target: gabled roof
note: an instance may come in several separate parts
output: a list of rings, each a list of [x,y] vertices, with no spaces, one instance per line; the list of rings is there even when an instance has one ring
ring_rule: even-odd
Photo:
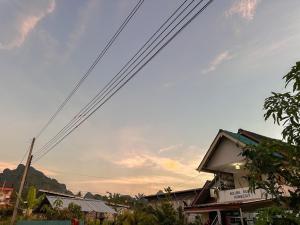
[[[241,129],[239,129],[237,133],[235,133],[228,131],[220,129],[217,135],[208,150],[200,164],[198,168],[196,169],[199,171],[203,170],[203,169],[210,159],[215,151],[222,138],[226,137],[227,138],[236,144],[241,147],[244,147],[248,145],[256,145],[262,141],[268,139],[273,139],[256,133]]]
[[[237,140],[246,145],[256,145],[258,142],[251,139],[250,138],[239,133],[235,133],[228,131],[224,130],[222,131],[229,135],[233,138]]]
[[[64,197],[75,198],[78,197],[73,195],[57,192],[43,189],[39,189],[38,192],[45,194],[49,196],[57,196]]]
[[[275,139],[265,136],[249,131],[241,129],[238,130],[238,134],[239,134],[248,138],[249,139],[250,139],[255,142],[259,143],[264,140],[273,140]]]
[[[258,143],[238,133],[235,133],[228,131],[220,129],[218,133],[208,150],[200,164],[198,168],[196,169],[199,171],[203,170],[203,169],[212,156],[216,149],[222,138],[227,138],[239,146],[243,147],[247,145],[256,144]]]
[[[91,212],[108,213],[112,213],[112,214],[116,213],[115,210],[105,204],[103,201],[99,200],[86,199],[78,198],[63,197],[55,196],[51,196],[47,195],[46,198],[52,207],[54,207],[56,199],[57,200],[61,200],[62,202],[62,208],[67,208],[71,202],[72,203],[73,203],[80,206],[83,213],[84,212]]]

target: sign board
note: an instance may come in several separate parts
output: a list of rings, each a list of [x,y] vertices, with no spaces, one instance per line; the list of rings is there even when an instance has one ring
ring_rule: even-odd
[[[218,202],[231,202],[249,200],[253,200],[264,199],[265,197],[264,191],[260,189],[258,189],[254,192],[256,193],[249,192],[249,187],[245,187],[247,188],[232,189],[232,190],[219,191],[219,195]]]

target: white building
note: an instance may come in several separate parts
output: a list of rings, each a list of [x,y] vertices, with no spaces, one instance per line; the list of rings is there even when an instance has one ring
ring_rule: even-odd
[[[214,174],[214,180],[206,182],[201,191],[194,200],[191,205],[185,208],[185,212],[190,215],[201,215],[203,221],[208,224],[233,225],[248,225],[254,224],[255,216],[255,211],[260,208],[272,205],[272,201],[270,197],[266,196],[265,191],[258,189],[253,193],[249,192],[249,185],[245,176],[247,172],[244,167],[245,163],[245,159],[241,155],[243,147],[247,145],[256,145],[267,137],[251,132],[240,129],[236,134],[225,130],[220,130],[211,145],[199,166],[197,171],[212,173]],[[289,192],[285,190],[286,195]]]

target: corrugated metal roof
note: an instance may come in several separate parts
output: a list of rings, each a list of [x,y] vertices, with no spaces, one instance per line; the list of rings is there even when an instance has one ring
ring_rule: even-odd
[[[103,201],[99,200],[86,199],[72,198],[63,197],[55,196],[49,196],[47,195],[46,197],[52,207],[54,206],[54,202],[57,200],[61,200],[62,202],[62,206],[63,208],[67,208],[71,202],[77,205],[81,206],[81,210],[84,212],[90,212],[109,213],[116,213],[116,211],[110,207],[106,205]]]
[[[188,194],[195,194],[195,195],[199,193],[200,192],[202,188],[196,188],[192,189],[189,189],[177,191],[172,191],[170,194],[172,196]],[[167,195],[168,195],[168,193],[159,193],[155,194],[149,195],[142,197],[146,199],[151,198],[163,197]]]

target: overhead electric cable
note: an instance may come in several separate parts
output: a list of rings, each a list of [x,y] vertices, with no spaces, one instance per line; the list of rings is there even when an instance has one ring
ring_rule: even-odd
[[[152,56],[148,59],[125,81],[119,86],[118,86],[138,65],[157,47],[161,44],[163,40],[171,34],[175,29],[176,28],[199,6],[202,1],[201,1],[183,18],[177,24],[171,31],[169,31],[167,35],[165,35],[163,39],[140,61],[125,77],[123,77],[121,81],[111,89],[110,90],[104,97],[105,97],[109,94],[110,94],[106,99],[102,98],[98,103],[102,100],[104,101],[94,109],[90,109],[91,112],[77,124],[73,127],[67,132],[59,140],[49,147],[40,155],[35,159],[35,163],[37,161],[45,155],[50,151],[69,135],[71,133],[76,129],[93,114],[104,104],[115,94],[125,85],[146,65],[164,48],[186,27],[188,25],[205,9],[214,1],[210,0],[189,19],[182,25],[180,29],[179,29],[161,46],[159,48]],[[113,89],[116,88],[115,90]],[[109,93],[112,92],[111,94]]]
[[[38,150],[41,151],[46,148],[59,137],[60,134],[64,133],[66,129],[67,129],[73,125],[80,120],[82,116],[86,114],[86,110],[90,107],[94,105],[98,98],[99,99],[102,95],[103,97],[103,92],[107,91],[123,74],[141,57],[158,39],[182,14],[186,11],[195,0],[192,0],[172,21],[151,43],[146,49],[144,49],[150,42],[164,27],[176,14],[185,4],[188,1],[186,0],[171,14],[171,15],[146,42],[137,52],[122,68],[110,81],[110,82],[103,87],[98,93],[80,112],[76,114],[70,122],[62,129],[58,132],[58,134],[42,147],[42,148]],[[124,71],[123,71],[126,67],[128,68]],[[141,53],[142,49],[144,51]],[[139,55],[137,58],[135,56]]]
[[[45,150],[43,154],[35,159],[35,161],[39,160],[39,158],[40,158],[46,154],[51,150],[58,144],[67,136],[80,125],[87,119],[105,103],[120,89],[130,80],[155,56],[176,36],[181,32],[183,28],[184,28],[211,3],[213,1],[208,1],[208,3],[201,9],[185,24],[181,27],[179,31],[178,31],[153,55],[131,76],[122,84],[95,109],[85,118],[81,121],[75,126],[73,127],[60,139],[46,150]],[[191,12],[197,8],[202,1],[201,1],[190,11],[188,15],[187,15],[178,23],[177,24],[163,39],[164,39],[181,23],[182,23]],[[130,72],[131,72],[136,68],[133,68],[124,78],[107,93],[105,97],[123,80],[124,80],[126,76],[128,76]],[[152,50],[160,44],[162,40],[152,49]],[[151,52],[150,52],[142,59],[144,60]],[[140,64],[142,61],[141,59]],[[103,100],[104,98],[100,99]],[[91,110],[92,109],[88,110],[91,111]]]
[[[21,159],[20,163],[18,165],[22,164],[25,158],[29,151],[29,149],[27,149]]]
[[[74,88],[67,97],[62,103],[51,117],[38,133],[35,138],[38,138],[48,127],[60,112],[68,102],[69,102],[73,95],[74,95],[85,80],[90,74],[95,67],[103,57],[114,42],[118,37],[119,35],[123,30],[138,10],[142,4],[143,4],[144,0],[139,0],[139,1],[135,6],[128,16],[126,18],[113,36],[102,51],[100,53],[94,61],[87,71],[83,76],[77,83]]]

